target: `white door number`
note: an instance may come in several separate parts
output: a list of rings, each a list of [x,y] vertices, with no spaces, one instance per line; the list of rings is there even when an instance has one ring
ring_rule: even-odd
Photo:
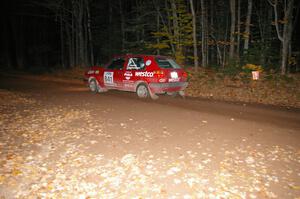
[[[104,72],[104,83],[107,84],[113,84],[113,72]]]

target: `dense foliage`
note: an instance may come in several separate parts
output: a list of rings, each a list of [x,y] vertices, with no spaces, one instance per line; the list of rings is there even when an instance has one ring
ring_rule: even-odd
[[[202,67],[213,67],[219,69],[234,68],[242,70],[246,64],[260,65],[265,71],[271,69],[282,73],[298,71],[297,60],[299,52],[297,34],[295,30],[299,8],[299,2],[292,0],[203,0],[199,1],[175,0],[120,0],[116,1],[70,0],[54,0],[28,1],[15,0],[4,10],[2,44],[0,60],[2,66],[22,69],[26,66],[30,69],[61,67],[85,66],[103,63],[115,54],[128,53],[136,53],[159,54],[173,56],[179,63],[192,66],[196,59]],[[191,3],[195,12],[193,17]]]

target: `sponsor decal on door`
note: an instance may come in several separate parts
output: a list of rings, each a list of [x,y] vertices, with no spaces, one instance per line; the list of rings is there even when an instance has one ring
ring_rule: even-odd
[[[135,72],[135,76],[140,77],[153,77],[154,75],[154,73],[152,72]]]
[[[130,80],[130,78],[131,78],[133,74],[129,71],[126,71],[124,74],[126,80]]]

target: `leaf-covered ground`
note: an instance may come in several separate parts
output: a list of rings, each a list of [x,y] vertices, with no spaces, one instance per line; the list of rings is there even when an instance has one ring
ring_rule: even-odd
[[[277,74],[265,73],[260,74],[260,80],[252,80],[251,74],[238,74],[234,76],[227,76],[221,73],[217,73],[213,71],[203,70],[197,73],[191,72],[189,76],[189,86],[186,91],[188,96],[197,97],[202,97],[212,99],[230,101],[276,105],[300,108],[300,75],[298,74],[286,76],[281,76]]]
[[[120,120],[108,117],[115,110],[107,108],[96,114],[91,110],[76,107],[46,104],[26,94],[1,89],[0,94],[0,198],[149,198],[273,198],[300,198],[300,149],[290,145],[276,145],[265,142],[252,141],[245,137],[235,140],[231,140],[229,135],[221,135],[208,131],[200,130],[210,123],[206,120],[202,120],[199,124],[186,129],[181,139],[193,138],[193,142],[187,146],[174,141],[177,135],[173,133],[173,129],[157,122],[158,128],[150,128],[142,118],[128,116],[126,120]],[[154,150],[156,143],[164,143],[159,150]],[[232,118],[230,122],[234,123],[236,119]]]
[[[260,78],[256,81],[252,80],[251,74],[247,73],[241,73],[234,75],[230,75],[207,69],[201,69],[197,73],[189,68],[187,68],[189,85],[185,91],[186,95],[190,97],[197,97],[217,100],[222,101],[243,102],[247,103],[262,104],[281,106],[287,107],[300,108],[300,74],[294,74],[283,76],[273,73],[264,72],[260,74]],[[82,83],[83,75],[86,69],[82,68],[72,68],[74,69],[63,70],[48,74],[32,76],[33,75],[21,75],[30,79],[36,79],[48,81],[65,82],[73,82]]]
[[[234,75],[207,69],[200,68],[197,73],[188,68],[187,70],[189,75],[189,85],[186,91],[186,95],[192,97],[198,97],[226,101],[240,102],[264,104],[300,108],[300,74],[292,74],[284,76],[275,73],[265,72],[260,73],[259,80],[252,80],[252,76],[251,73],[238,73]],[[54,75],[62,80],[71,79],[81,79],[85,69],[75,68],[67,71],[60,71],[48,76],[48,80]]]

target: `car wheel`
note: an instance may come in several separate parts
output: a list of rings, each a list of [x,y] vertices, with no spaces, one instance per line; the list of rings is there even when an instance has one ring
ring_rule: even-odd
[[[89,87],[92,92],[97,93],[98,93],[100,89],[99,88],[97,81],[94,79],[93,79],[89,81]]]
[[[141,84],[139,85],[138,86],[136,92],[139,98],[148,98],[149,96],[149,91],[146,85],[145,84]]]

